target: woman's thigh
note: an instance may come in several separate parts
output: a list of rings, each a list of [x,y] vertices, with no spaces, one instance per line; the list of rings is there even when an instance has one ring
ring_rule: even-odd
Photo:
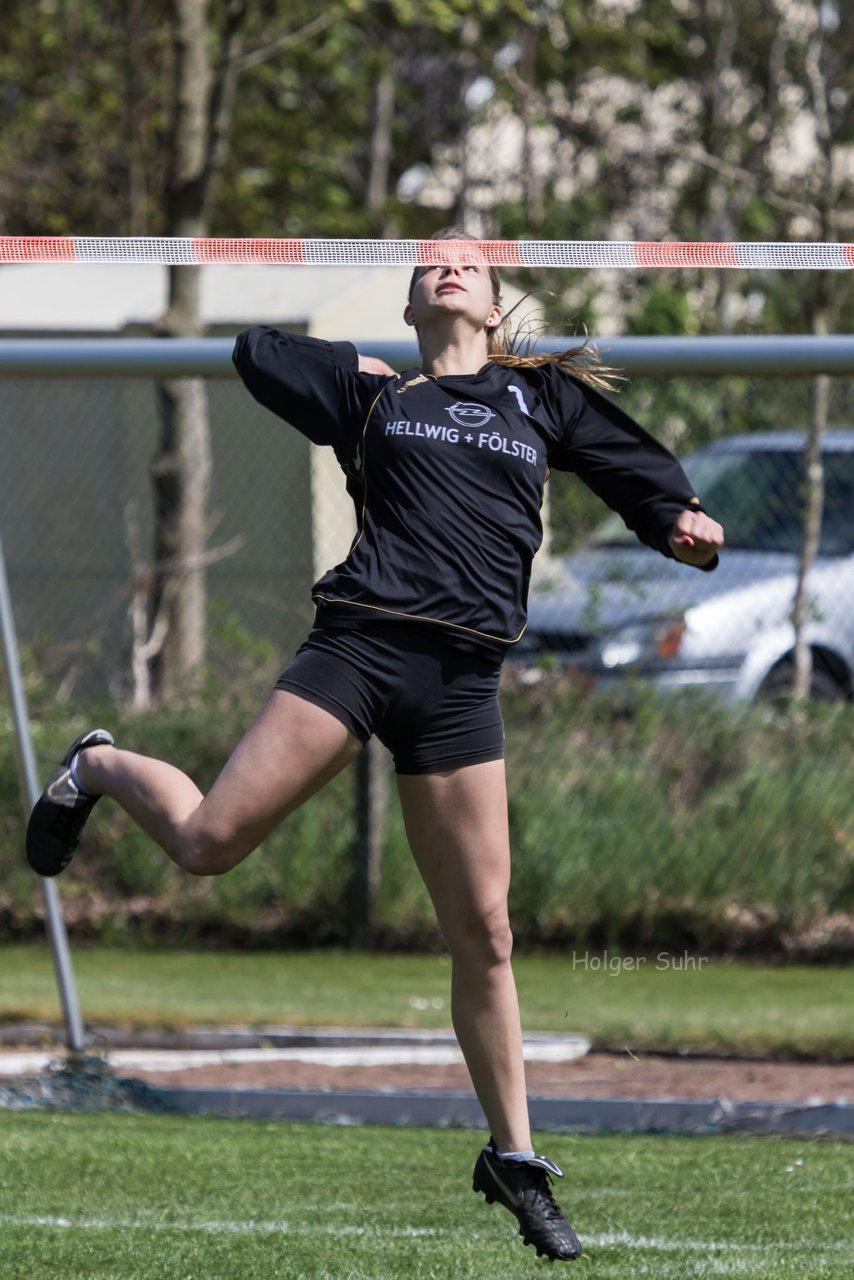
[[[408,839],[415,860],[436,909],[439,925],[449,946],[464,945],[468,937],[473,943],[487,935],[507,932],[506,905],[510,879],[510,849],[504,760],[495,760],[435,774],[398,775],[398,786]]]
[[[363,743],[329,712],[289,692],[275,689],[261,712],[234,751],[216,782],[185,825],[184,836],[199,847],[220,850],[224,870],[242,860],[286,817],[335,776],[360,753]]]

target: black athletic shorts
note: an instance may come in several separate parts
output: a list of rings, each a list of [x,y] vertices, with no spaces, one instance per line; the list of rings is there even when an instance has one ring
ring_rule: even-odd
[[[499,759],[504,757],[504,728],[498,701],[500,661],[456,648],[413,626],[380,623],[345,629],[324,627],[313,630],[275,685],[277,689],[288,690],[329,711],[365,744],[374,733],[393,755],[397,774],[426,774]]]

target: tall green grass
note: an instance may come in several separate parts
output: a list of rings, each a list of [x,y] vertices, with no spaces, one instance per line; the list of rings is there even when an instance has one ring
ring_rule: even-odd
[[[658,699],[645,689],[591,695],[569,678],[553,672],[532,688],[507,675],[503,690],[514,867],[510,906],[518,941],[642,947],[679,946],[718,951],[751,949],[804,959],[854,954],[854,706],[813,706],[788,711],[761,706],[731,708],[710,701]],[[61,881],[73,933],[80,938],[181,942],[214,939],[258,946],[347,940],[349,934],[354,840],[354,774],[343,774],[282,826],[251,859],[227,876],[199,882],[183,875],[109,802],[97,807],[84,848]],[[262,690],[250,687],[245,695],[208,690],[152,717],[122,714],[114,707],[58,708],[37,699],[34,745],[45,772],[81,728],[104,721],[123,745],[177,762],[207,787],[248,723]],[[11,733],[0,732],[0,935],[12,940],[40,933],[33,879],[23,863],[23,806],[15,778]],[[409,856],[395,796],[391,798],[377,927],[380,942],[421,946],[436,941],[432,909]]]

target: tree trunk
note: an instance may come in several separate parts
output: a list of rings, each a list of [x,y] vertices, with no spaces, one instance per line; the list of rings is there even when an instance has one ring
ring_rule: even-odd
[[[469,113],[466,104],[466,97],[474,76],[467,66],[463,71],[460,98],[461,119],[459,141],[458,189],[454,219],[454,223],[470,233],[478,234],[473,230],[472,213],[470,198],[470,128]]]
[[[542,180],[536,170],[533,145],[536,60],[538,33],[536,28],[528,26],[523,35],[517,91],[518,108],[523,130],[522,163],[522,176],[527,234],[533,237],[541,236],[544,220],[544,196]]]
[[[386,835],[389,787],[389,753],[376,738],[371,738],[357,760],[356,775],[356,808],[357,830],[356,855],[353,874],[352,911],[350,926],[351,941],[360,946],[369,946],[375,939],[377,906],[380,888],[382,862]]]
[[[705,83],[708,108],[706,150],[715,157],[727,159],[738,151],[731,138],[730,79],[738,46],[739,22],[735,4],[730,0],[706,0],[707,37],[713,52]],[[713,241],[728,241],[734,238],[743,207],[749,195],[720,170],[710,170],[708,178],[706,225],[702,236]],[[705,316],[714,317],[714,332],[729,332],[734,328],[729,299],[738,288],[732,271],[707,271],[702,274],[701,286]]]
[[[173,692],[176,678],[199,667],[206,658],[206,603],[207,599],[205,553],[208,528],[208,502],[212,464],[206,387],[203,379],[170,379],[159,384],[157,389],[161,423],[159,449],[151,470],[155,499],[155,557],[156,571],[152,607],[153,619],[165,605],[168,627],[164,643],[153,663],[156,690],[165,697]]]
[[[140,130],[141,104],[143,92],[145,54],[138,38],[142,23],[144,0],[125,0],[124,14],[126,83],[125,88],[126,153],[127,159],[128,183],[127,199],[128,207],[127,221],[128,231],[131,236],[144,236],[147,230],[146,213],[147,183]]]
[[[372,234],[380,238],[386,236],[386,209],[389,175],[392,153],[392,131],[394,119],[395,83],[393,68],[389,66],[384,69],[376,85],[374,120],[370,149],[370,167],[366,195],[366,207],[371,219]]]
[[[806,634],[810,610],[807,580],[819,548],[824,501],[823,439],[827,427],[830,384],[828,375],[819,375],[814,381],[813,405],[805,459],[805,506],[804,529],[792,615],[795,633],[795,670],[792,694],[794,700],[804,700],[809,697],[812,682],[813,656]],[[805,68],[811,95],[812,112],[819,157],[816,167],[818,177],[816,232],[820,240],[830,240],[835,230],[832,155],[833,138],[829,115],[827,78],[824,69],[824,15],[820,15],[818,28],[808,42],[805,53]],[[813,332],[818,335],[828,335],[829,285],[825,273],[818,276],[815,284]]]
[[[471,178],[470,150],[471,146],[471,121],[468,100],[469,91],[477,75],[478,63],[473,49],[479,34],[479,24],[476,18],[470,17],[463,22],[459,35],[462,48],[458,61],[460,72],[459,103],[460,120],[459,129],[459,184],[456,203],[454,222],[465,230],[479,236],[482,231],[481,221],[472,203],[470,182]]]
[[[155,515],[154,546],[155,568],[148,616],[150,629],[165,628],[165,640],[149,658],[153,698],[169,696],[178,681],[204,662],[206,655],[206,542],[208,531],[208,503],[212,465],[206,385],[202,379],[171,379],[158,384],[160,431],[158,450],[151,467]],[[227,6],[219,62],[215,69],[211,55],[212,34],[208,21],[208,0],[172,0],[173,92],[172,150],[166,199],[168,236],[200,237],[208,234],[214,182],[223,162],[232,113],[241,27],[246,15],[245,0],[234,0]],[[194,266],[170,267],[168,310],[155,327],[163,337],[196,337],[203,331],[199,300],[199,268]]]
[[[813,404],[805,454],[804,503],[804,533],[799,557],[797,581],[792,612],[795,635],[795,665],[792,695],[794,700],[806,700],[810,694],[813,666],[812,650],[807,638],[807,627],[810,615],[810,600],[808,592],[808,577],[818,552],[824,505],[824,472],[822,456],[823,440],[827,425],[830,381],[828,375],[822,374],[814,379]],[[821,315],[816,318],[815,333],[828,332]]]

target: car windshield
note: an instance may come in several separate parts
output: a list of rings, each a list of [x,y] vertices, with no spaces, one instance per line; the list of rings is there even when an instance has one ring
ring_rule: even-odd
[[[684,467],[706,510],[725,527],[727,548],[797,554],[801,549],[804,501],[804,455],[794,450],[757,449],[722,451],[686,459]],[[825,488],[824,508],[819,554],[832,557],[854,554],[854,452],[837,452],[824,454]],[[596,545],[634,545],[634,537],[616,516],[602,525],[593,538]]]

